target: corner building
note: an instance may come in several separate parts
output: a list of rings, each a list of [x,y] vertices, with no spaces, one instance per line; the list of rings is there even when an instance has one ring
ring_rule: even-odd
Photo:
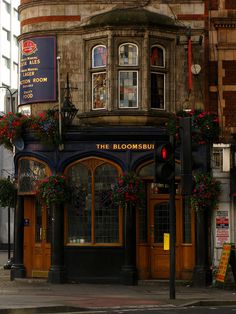
[[[48,109],[57,108],[66,99],[71,101],[78,111],[76,116],[66,131],[63,147],[50,149],[41,143],[30,133],[24,134],[24,147],[16,150],[15,165],[18,181],[18,203],[15,222],[15,260],[11,273],[12,279],[19,277],[46,277],[53,283],[82,281],[89,282],[121,282],[125,284],[135,284],[138,279],[169,279],[169,251],[164,250],[164,233],[169,233],[169,187],[165,184],[154,185],[154,148],[169,141],[165,125],[170,115],[180,109],[190,109],[195,106],[203,107],[205,103],[205,29],[207,21],[204,1],[159,1],[95,1],[70,0],[66,1],[22,0],[19,8],[21,25],[20,45],[21,49],[20,112],[38,114]],[[195,230],[194,215],[180,193],[180,157],[176,152],[176,279],[191,279],[195,266]],[[109,198],[109,192],[117,177],[125,171],[135,171],[145,181],[146,199],[136,212],[136,216],[114,205]],[[60,172],[64,174],[72,183],[77,195],[65,208],[47,209],[39,204],[35,196],[35,180]],[[192,77],[193,91],[189,97],[188,39],[191,35],[194,62],[201,65],[201,72]],[[198,42],[203,36],[203,43]]]

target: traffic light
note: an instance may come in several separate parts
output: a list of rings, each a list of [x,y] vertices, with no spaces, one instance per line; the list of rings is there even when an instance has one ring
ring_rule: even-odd
[[[210,163],[210,153],[209,148],[210,148],[209,144],[200,144],[192,143],[192,122],[190,117],[184,117],[180,119],[180,128],[181,146],[180,148],[181,152],[180,156],[181,162],[181,187],[182,195],[192,195],[192,171],[200,171],[205,172],[209,171]]]
[[[170,143],[166,143],[159,146],[155,149],[155,171],[156,169],[155,177],[155,181],[158,182],[167,182],[171,180],[174,176],[174,168],[173,161],[174,163],[173,156],[173,149]]]

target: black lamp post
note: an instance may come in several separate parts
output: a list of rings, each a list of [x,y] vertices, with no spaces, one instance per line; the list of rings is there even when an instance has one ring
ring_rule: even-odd
[[[60,205],[54,205],[52,208],[52,224],[51,257],[51,265],[49,271],[48,278],[48,282],[57,284],[65,282],[66,271],[64,265],[64,220],[62,204]],[[62,124],[66,126],[70,125],[75,117],[78,111],[72,103],[71,99],[68,73],[67,75],[67,82],[65,99],[61,107],[60,102],[60,85],[58,82],[58,87],[59,93],[58,97],[59,101],[59,107],[58,111],[59,115],[59,128],[60,138],[62,142]],[[60,154],[64,147],[63,143],[61,143],[58,148],[59,149],[54,151],[56,155],[55,160],[56,167],[55,172],[57,172],[58,162],[60,158]],[[58,73],[60,73],[60,68],[59,63],[60,59],[58,57]]]
[[[65,99],[61,108],[61,118],[65,125],[70,125],[75,117],[78,111],[72,103],[71,98],[69,82],[69,76],[67,72],[67,82]]]

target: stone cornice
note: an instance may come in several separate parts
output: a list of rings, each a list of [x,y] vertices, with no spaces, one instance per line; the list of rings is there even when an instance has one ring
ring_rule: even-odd
[[[212,18],[211,20],[213,24],[216,29],[225,28],[236,28],[236,18],[223,17],[221,18]]]

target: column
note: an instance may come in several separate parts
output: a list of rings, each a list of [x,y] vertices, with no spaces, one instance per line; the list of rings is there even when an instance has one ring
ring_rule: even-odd
[[[11,280],[13,280],[16,278],[23,278],[27,275],[26,274],[25,268],[23,263],[24,247],[24,197],[22,196],[18,196],[17,199],[17,205],[15,210],[14,225],[14,259],[13,264],[11,268]]]
[[[60,283],[64,283],[66,280],[66,274],[64,264],[64,215],[63,206],[61,205],[54,204],[51,209],[52,213],[52,228],[51,251],[51,265],[49,271],[48,278],[48,282],[57,284]]]
[[[124,212],[124,263],[121,270],[121,283],[125,284],[126,285],[136,285],[137,283],[138,278],[136,266],[136,209],[133,205],[128,204],[127,205]]]
[[[211,284],[212,279],[211,272],[209,267],[208,258],[208,218],[207,211],[205,210],[199,210],[196,214],[196,266],[194,270],[193,277],[193,285],[197,287],[205,287],[210,284]]]

